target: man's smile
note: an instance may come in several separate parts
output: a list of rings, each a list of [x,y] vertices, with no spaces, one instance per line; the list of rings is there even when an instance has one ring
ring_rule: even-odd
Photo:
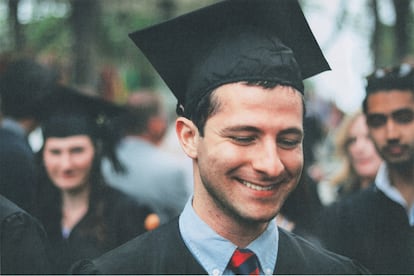
[[[241,183],[247,187],[254,190],[261,191],[267,191],[271,190],[275,187],[274,183],[273,185],[269,185],[263,186],[254,184],[250,182],[244,180],[240,180]]]

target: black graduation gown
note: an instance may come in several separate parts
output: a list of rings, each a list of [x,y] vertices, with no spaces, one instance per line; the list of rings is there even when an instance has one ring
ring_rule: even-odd
[[[145,219],[152,211],[145,206],[140,205],[133,199],[117,190],[106,186],[103,195],[104,208],[102,220],[106,226],[105,236],[100,240],[94,235],[87,234],[87,229],[97,225],[96,218],[93,217],[90,210],[72,230],[68,238],[62,238],[60,218],[49,222],[44,222],[51,246],[50,250],[51,254],[52,272],[57,274],[66,273],[72,264],[80,259],[91,258],[95,258],[139,235],[146,232],[144,224]],[[49,218],[44,217],[45,221]]]
[[[318,233],[319,239],[326,248],[343,255],[348,256],[358,261],[369,269],[373,274],[414,274],[414,227],[410,227],[407,214],[404,208],[387,197],[379,190],[373,186],[329,207],[322,213]]]
[[[50,265],[47,257],[46,246],[47,240],[45,232],[39,222],[12,202],[0,195],[0,270],[0,274],[45,274],[50,273]]]
[[[193,256],[186,246],[179,232],[178,218],[169,223],[136,238],[116,249],[109,252],[93,261],[85,260],[79,262],[72,267],[71,273],[76,274],[178,274],[185,275],[208,274]],[[318,249],[306,241],[293,234],[288,233],[280,229],[279,254],[274,274],[356,274],[369,273],[364,269],[349,259],[324,250]]]
[[[34,158],[34,154],[26,138],[19,135],[7,129],[0,128],[0,194],[2,195],[26,211],[32,214],[35,194],[37,185],[36,184],[36,170]]]

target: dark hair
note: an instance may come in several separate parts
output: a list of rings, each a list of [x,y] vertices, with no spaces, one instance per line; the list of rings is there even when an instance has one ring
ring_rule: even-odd
[[[131,94],[125,107],[126,111],[122,114],[117,119],[124,135],[126,134],[139,135],[145,133],[148,129],[148,124],[151,118],[162,115],[163,111],[163,104],[161,99],[159,95],[155,94],[155,92],[136,92],[138,93]]]
[[[36,153],[36,159],[38,166],[38,178],[37,201],[35,213],[35,216],[38,217],[44,226],[49,238],[54,239],[59,239],[61,234],[60,224],[56,224],[56,222],[60,222],[62,218],[62,200],[60,191],[52,182],[48,176],[43,160],[43,155],[44,147],[42,147],[39,152]],[[81,235],[97,240],[100,243],[105,243],[107,238],[107,227],[104,218],[104,211],[107,206],[105,206],[102,197],[107,187],[104,181],[101,171],[101,162],[102,156],[100,152],[99,145],[94,141],[95,154],[92,165],[89,180],[91,190],[89,196],[89,209],[91,213],[90,220],[88,220],[89,226],[82,229],[84,229]]]
[[[30,118],[38,118],[40,112],[41,114],[39,105],[44,98],[46,96],[51,93],[54,86],[58,80],[58,76],[57,72],[34,61],[33,60],[24,58],[15,61],[9,64],[2,75],[0,81],[0,94],[2,99],[1,103],[2,111],[5,116],[9,116],[18,119],[29,117]]]
[[[366,78],[366,95],[364,99],[362,104],[363,108],[363,113],[367,115],[367,100],[370,95],[379,91],[388,91],[396,89],[399,90],[408,90],[414,93],[414,69],[412,65],[405,63],[392,67],[386,67],[378,69]]]
[[[191,109],[191,113],[187,112],[182,109],[180,105],[177,106],[177,115],[185,117],[191,120],[197,127],[201,136],[204,136],[204,129],[207,119],[214,115],[219,109],[220,104],[216,97],[214,97],[215,89],[201,98],[196,107]],[[249,86],[257,86],[262,87],[266,89],[271,89],[279,85],[281,85],[280,82],[268,81],[248,81],[244,83]],[[305,118],[306,109],[304,99],[302,96],[303,112],[303,118]]]

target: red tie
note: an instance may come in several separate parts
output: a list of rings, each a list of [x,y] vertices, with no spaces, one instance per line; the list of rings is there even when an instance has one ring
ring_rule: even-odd
[[[236,249],[231,259],[229,264],[229,268],[237,275],[259,275],[259,270],[257,257],[256,256],[251,250],[247,249],[238,249],[240,248]]]

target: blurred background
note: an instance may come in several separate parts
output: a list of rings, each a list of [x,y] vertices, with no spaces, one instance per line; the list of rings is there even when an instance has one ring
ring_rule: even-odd
[[[123,103],[129,93],[144,88],[150,88],[162,92],[173,117],[176,101],[142,54],[128,37],[128,33],[152,24],[218,1],[217,0],[20,0],[0,0],[0,61],[4,62],[16,55],[28,55],[59,70],[65,83],[80,88],[84,91],[101,95],[108,100]],[[364,79],[375,67],[393,65],[402,61],[412,62],[414,50],[414,0],[302,0],[300,2],[306,17],[333,70],[306,81],[308,114],[318,118],[327,129],[335,128],[345,114],[353,112],[360,107],[364,94]]]
[[[141,87],[155,87],[162,90],[167,89],[128,37],[128,33],[151,24],[218,1],[215,0],[55,0],[0,0],[0,52],[3,59],[16,53],[34,56],[43,62],[56,66],[64,75],[67,82],[86,89],[94,90],[109,99],[122,102],[128,92]],[[413,0],[301,0],[301,4],[305,14],[333,70],[309,81],[307,85],[309,98],[319,98],[337,106],[340,112],[349,112],[358,108],[363,96],[363,78],[376,66],[390,65],[412,58],[414,46],[413,17]]]
[[[99,93],[110,100],[122,102],[128,93],[142,87],[152,87],[165,92],[166,100],[173,105],[175,101],[169,93],[167,88],[128,37],[128,33],[141,28],[217,1],[218,0],[109,0],[0,0],[0,52],[2,60],[16,54],[23,54],[33,56],[43,62],[58,68],[64,76],[65,82],[95,93]],[[340,112],[351,112],[358,108],[363,98],[363,78],[377,66],[392,65],[401,61],[412,59],[414,49],[413,14],[413,0],[301,0],[301,4],[305,14],[333,70],[307,82],[308,96],[312,112],[324,113],[333,108]]]

